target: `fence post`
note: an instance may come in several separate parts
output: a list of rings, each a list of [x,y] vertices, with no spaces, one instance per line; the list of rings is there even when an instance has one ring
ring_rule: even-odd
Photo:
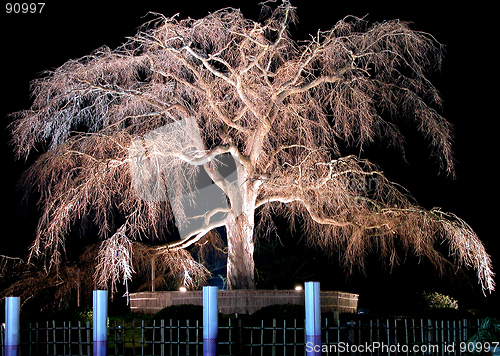
[[[20,297],[5,297],[5,344],[4,348],[6,356],[15,356],[19,355],[19,343],[20,325],[19,321],[20,317]]]
[[[321,321],[320,298],[320,282],[305,282],[305,295],[306,339],[306,356],[315,355],[321,355]]]
[[[108,308],[107,291],[103,290],[94,290],[93,293],[93,356],[107,356],[107,320]]]
[[[203,289],[203,356],[215,356],[217,352],[217,344],[218,322],[218,313],[217,290],[217,286],[205,286]]]

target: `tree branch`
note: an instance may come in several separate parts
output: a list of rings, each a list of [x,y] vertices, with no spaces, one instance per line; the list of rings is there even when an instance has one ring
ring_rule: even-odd
[[[323,76],[319,77],[308,83],[306,83],[298,87],[295,87],[281,91],[279,95],[278,94],[278,99],[282,100],[288,96],[295,94],[302,93],[307,91],[320,85],[324,83],[334,83],[343,80],[341,76],[347,69],[340,71],[336,75],[332,76]]]
[[[326,225],[331,225],[339,227],[354,225],[356,225],[351,222],[345,221],[339,221],[332,218],[319,216],[310,205],[304,199],[300,197],[296,197],[284,196],[277,195],[272,197],[262,199],[256,202],[256,208],[268,203],[274,202],[278,202],[286,204],[294,202],[300,202],[305,207],[309,214],[312,219],[319,224]]]
[[[156,246],[155,249],[160,252],[164,250],[176,250],[183,249],[190,246],[195,243],[202,239],[207,233],[216,228],[220,227],[225,226],[226,222],[225,220],[223,221],[219,221],[206,225],[201,228],[194,231],[188,236],[181,240],[169,243],[164,245]],[[219,212],[230,211],[218,208],[207,213],[207,217],[215,214]],[[207,221],[207,218],[204,219]]]

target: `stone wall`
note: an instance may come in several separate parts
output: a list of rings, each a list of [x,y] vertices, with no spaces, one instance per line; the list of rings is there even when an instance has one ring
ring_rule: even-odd
[[[252,314],[263,307],[275,304],[291,304],[304,305],[304,291],[286,290],[220,290],[218,293],[218,304],[219,312],[225,314]],[[186,304],[203,305],[202,291],[189,291],[185,292],[177,291],[160,291],[158,292],[143,292],[130,294],[130,306],[132,312],[153,314],[168,306]],[[321,291],[320,297],[321,301],[321,312],[327,312],[338,311],[341,313],[357,313],[358,295],[356,294],[334,291]]]

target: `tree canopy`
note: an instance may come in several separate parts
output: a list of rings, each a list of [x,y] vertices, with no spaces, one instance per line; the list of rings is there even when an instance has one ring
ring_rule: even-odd
[[[226,227],[229,288],[254,288],[253,257],[256,221],[264,227],[276,213],[302,225],[309,243],[331,253],[338,252],[346,266],[363,266],[364,257],[371,251],[377,251],[395,265],[399,249],[430,259],[438,268],[450,262],[475,268],[484,291],[495,289],[490,258],[474,231],[461,218],[436,208],[429,210],[420,207],[402,187],[388,180],[378,166],[359,156],[346,154],[346,150],[383,142],[404,151],[405,138],[401,127],[407,124],[425,137],[442,170],[453,176],[454,168],[451,125],[439,112],[441,99],[428,75],[441,67],[443,47],[429,34],[412,30],[407,23],[397,20],[371,24],[363,18],[349,16],[337,22],[331,29],[317,32],[306,41],[296,42],[290,37],[289,26],[296,21],[295,9],[287,0],[272,8],[264,4],[262,21],[247,20],[238,9],[225,8],[198,20],[157,15],[117,49],[103,47],[80,59],[71,60],[33,82],[33,104],[30,110],[18,112],[11,128],[17,158],[26,158],[35,148],[45,151],[27,171],[23,183],[28,192],[39,191],[41,216],[31,254],[48,256],[48,265],[58,265],[69,230],[84,217],[91,217],[102,239],[97,276],[103,282],[132,277],[131,261],[135,242],[166,239],[169,220],[181,227],[201,218],[201,224],[182,235],[179,241],[168,241],[153,248],[166,265],[177,271],[187,283],[208,273],[204,267],[192,259],[184,248],[205,242],[217,227]],[[189,217],[187,206],[201,204],[196,194],[201,173],[221,191],[223,204]],[[453,262],[435,248],[445,241]],[[232,179],[223,170],[229,164],[234,164]],[[147,194],[140,193],[134,179],[147,188]]]

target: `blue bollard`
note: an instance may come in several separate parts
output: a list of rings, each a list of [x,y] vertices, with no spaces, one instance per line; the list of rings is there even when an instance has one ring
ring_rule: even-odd
[[[216,286],[205,286],[203,289],[203,356],[215,356],[217,353],[217,345],[218,323],[218,307],[217,294],[218,290]]]
[[[305,282],[305,305],[306,327],[306,356],[315,355],[321,355],[321,320],[320,297],[320,282]]]
[[[107,324],[108,304],[107,291],[101,290],[94,290],[93,293],[93,356],[107,356]]]
[[[19,339],[20,329],[19,317],[20,315],[20,297],[6,297],[5,301],[5,343],[4,350],[6,356],[19,356],[19,345],[20,337]]]

